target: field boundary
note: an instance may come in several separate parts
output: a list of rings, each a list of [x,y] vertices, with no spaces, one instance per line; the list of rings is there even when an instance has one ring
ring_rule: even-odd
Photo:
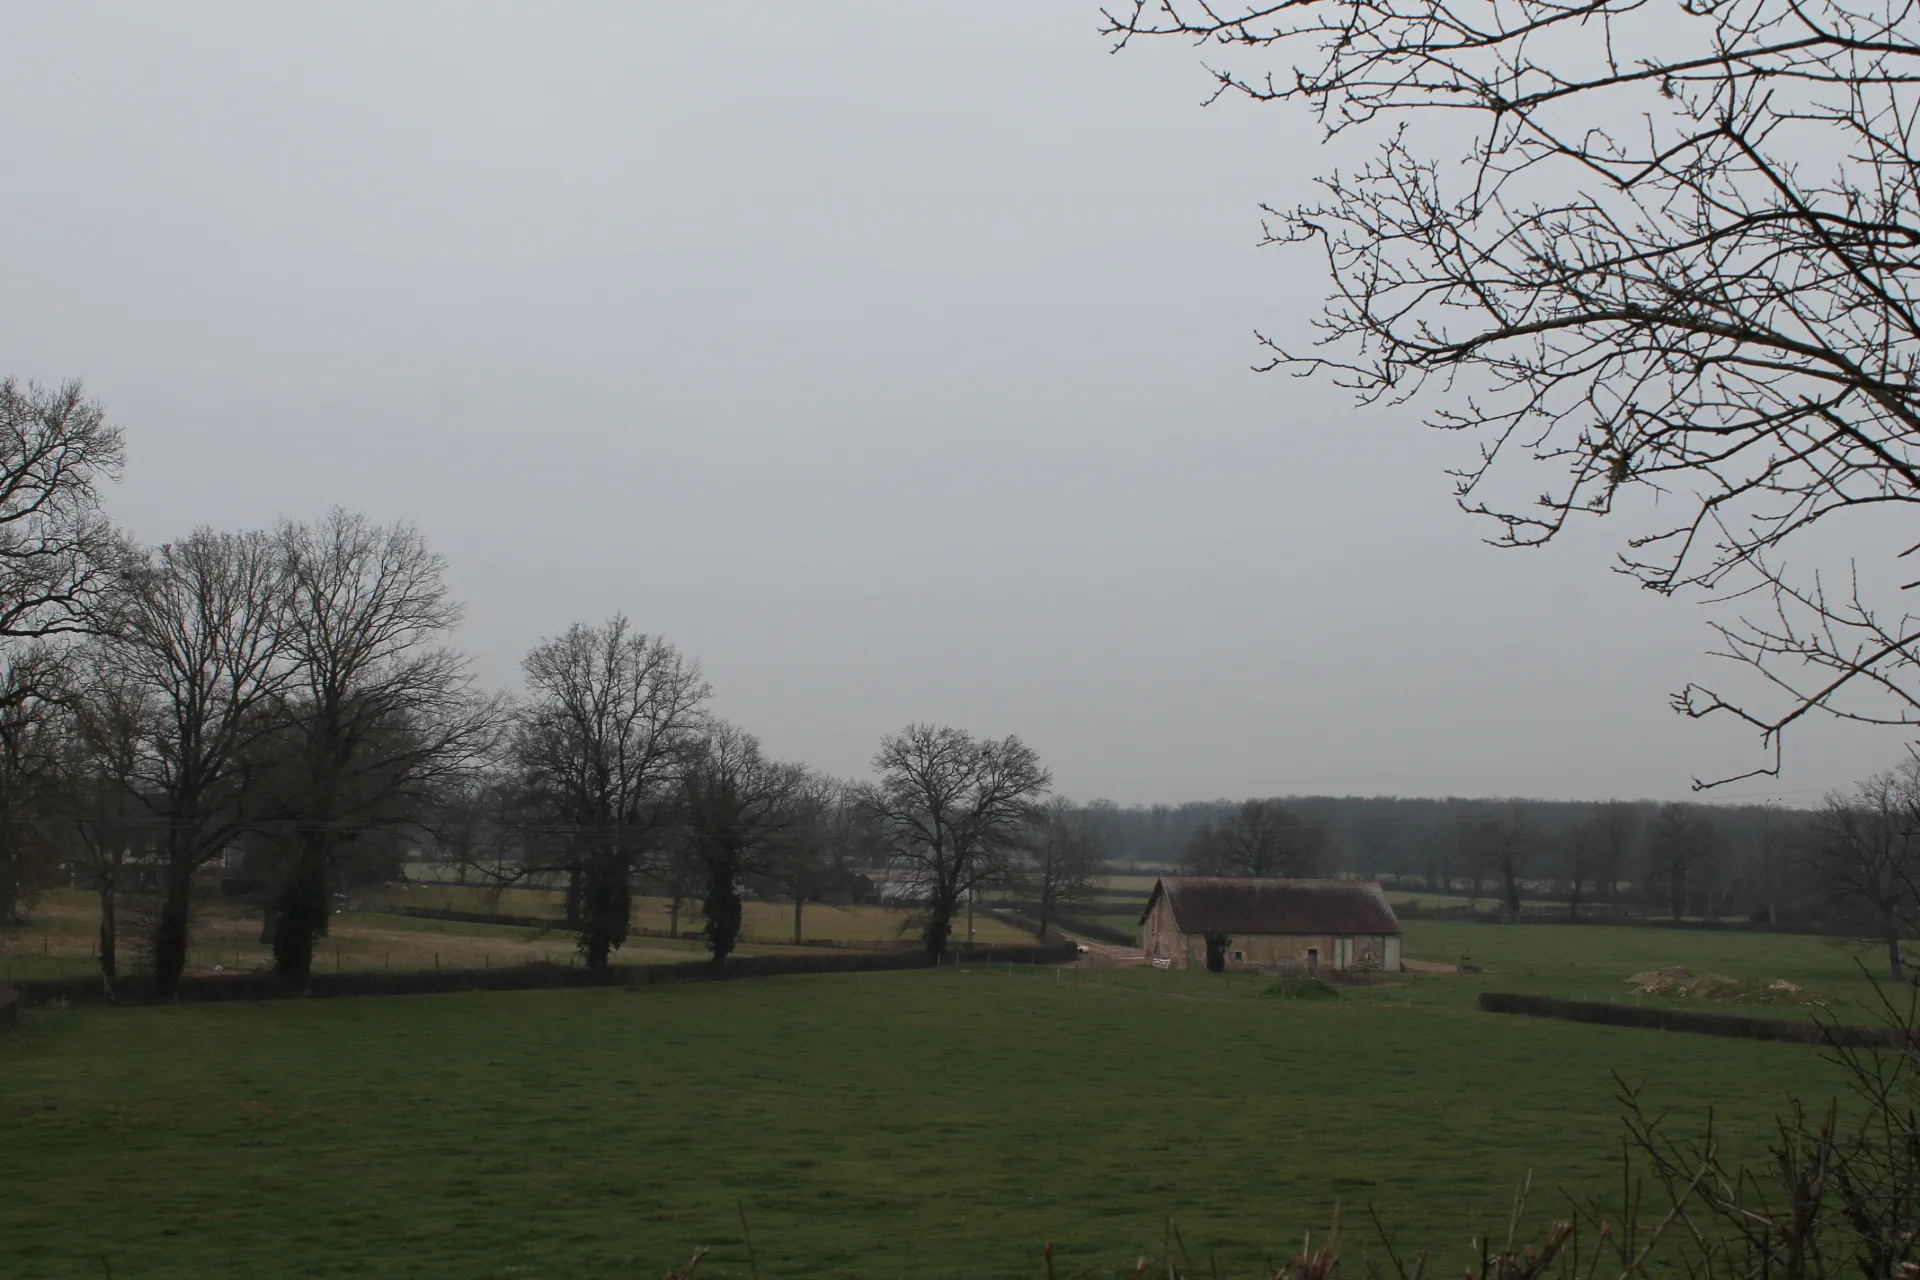
[[[1899,1031],[1888,1028],[1843,1025],[1811,1020],[1699,1012],[1655,1005],[1630,1005],[1503,992],[1482,992],[1478,1007],[1487,1012],[1548,1018],[1594,1024],[1847,1048],[1907,1048],[1907,1040]]]
[[[461,992],[646,985],[789,975],[887,971],[936,967],[932,958],[922,951],[883,953],[733,957],[719,970],[707,960],[645,965],[617,965],[598,973],[582,968],[541,962],[501,968],[388,972],[314,973],[306,990],[293,987],[269,973],[186,976],[180,982],[178,1002],[262,1001],[279,999],[442,994]],[[151,983],[138,978],[116,982],[116,998],[110,1001],[98,977],[30,980],[15,983],[20,1005],[87,1003],[142,1004],[165,1003],[153,994]],[[985,946],[958,950],[955,959],[1041,964],[1064,963],[1076,957],[1072,948]]]

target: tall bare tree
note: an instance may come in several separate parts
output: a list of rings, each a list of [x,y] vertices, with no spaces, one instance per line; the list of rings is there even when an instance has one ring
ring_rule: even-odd
[[[793,803],[795,820],[781,837],[768,876],[781,887],[793,905],[792,940],[797,944],[804,939],[804,905],[828,886],[846,878],[870,841],[848,783],[810,770],[799,781]]]
[[[1595,875],[1597,882],[1609,898],[1618,898],[1620,879],[1629,867],[1632,852],[1641,835],[1642,819],[1638,807],[1626,802],[1611,799],[1597,806],[1588,822],[1588,828],[1595,841],[1596,851]]]
[[[285,619],[282,562],[271,539],[262,533],[223,534],[203,528],[130,560],[113,595],[111,635],[104,641],[104,657],[151,702],[151,713],[140,719],[138,751],[123,786],[157,824],[156,844],[165,869],[153,943],[156,985],[161,994],[173,994],[187,961],[193,877],[258,817],[259,785],[269,764],[264,747],[277,728],[273,708],[291,674],[282,652]]]
[[[146,806],[138,796],[145,752],[156,735],[157,702],[152,689],[122,670],[103,646],[90,643],[73,656],[73,677],[63,705],[63,759],[57,778],[61,826],[67,837],[67,860],[89,880],[97,898],[97,959],[105,993],[111,999],[119,972],[120,898],[129,866],[151,855],[156,831]]]
[[[1318,870],[1320,857],[1326,842],[1325,827],[1309,823],[1288,806],[1276,799],[1247,799],[1220,821],[1203,824],[1189,839],[1182,858],[1186,869],[1201,874],[1259,877],[1274,876],[1311,876]]]
[[[1602,838],[1592,821],[1588,820],[1565,832],[1560,844],[1560,871],[1568,893],[1568,913],[1570,919],[1578,919],[1581,902],[1587,890],[1596,887],[1603,850]]]
[[[1497,521],[1505,544],[1544,544],[1580,517],[1620,513],[1633,522],[1619,568],[1659,593],[1754,590],[1759,609],[1721,628],[1719,652],[1761,676],[1759,694],[1687,686],[1674,700],[1690,716],[1733,715],[1758,730],[1776,772],[1782,735],[1813,710],[1874,722],[1920,724],[1920,616],[1898,591],[1909,539],[1875,509],[1920,501],[1920,221],[1914,219],[1920,157],[1909,122],[1920,107],[1920,28],[1904,7],[1843,0],[1694,4],[1679,0],[1281,0],[1140,0],[1111,9],[1107,26],[1118,45],[1160,34],[1219,45],[1217,92],[1311,109],[1328,135],[1378,133],[1374,158],[1323,175],[1313,195],[1272,208],[1268,241],[1317,250],[1332,280],[1313,349],[1273,340],[1271,368],[1325,376],[1371,400],[1434,392],[1431,424],[1475,437],[1477,458],[1455,474],[1460,504]],[[1856,563],[1821,577],[1825,547],[1850,549]]]
[[[923,914],[922,938],[930,955],[944,954],[958,907],[978,886],[1005,880],[1051,778],[1034,751],[1016,737],[977,739],[957,728],[916,723],[884,738],[873,762],[878,779],[859,788],[859,806],[876,826],[892,867],[902,873]]]
[[[121,551],[114,530],[99,508],[102,483],[118,478],[124,459],[123,437],[77,382],[50,390],[9,378],[0,381],[0,637],[14,638],[86,633],[93,628],[95,607]]]
[[[0,807],[7,823],[0,831],[0,922],[17,919],[29,898],[55,877],[57,859],[46,828],[29,820],[29,801],[43,792],[61,681],[68,668],[48,638],[84,633],[96,625],[99,596],[121,553],[117,537],[100,509],[101,486],[119,475],[125,453],[121,434],[76,382],[52,390],[8,378],[0,381],[0,758]]]
[[[275,701],[286,749],[283,828],[289,837],[268,919],[276,970],[287,979],[304,982],[310,972],[315,941],[326,932],[331,900],[329,874],[344,851],[376,835],[419,828],[439,788],[474,766],[492,744],[498,704],[474,694],[468,662],[447,643],[461,615],[444,582],[445,563],[410,525],[375,526],[363,516],[336,509],[315,525],[284,523],[275,536],[286,588],[283,651],[292,672]]]
[[[1864,911],[1886,945],[1890,976],[1897,982],[1903,978],[1902,936],[1920,924],[1920,766],[1911,761],[1902,769],[1874,776],[1859,785],[1851,796],[1829,795],[1820,812],[1819,868],[1833,901],[1847,910]]]
[[[767,759],[754,736],[722,721],[707,731],[683,772],[679,807],[694,858],[705,876],[704,927],[714,965],[721,966],[734,949],[742,928],[741,884],[745,876],[770,873],[793,843],[806,837],[805,826],[811,816],[805,769]]]
[[[1097,891],[1108,866],[1108,845],[1104,842],[1099,813],[1082,808],[1065,797],[1055,796],[1039,809],[1014,871],[1014,887],[1033,905],[1038,936],[1044,940],[1057,912],[1090,900]]]
[[[1697,805],[1670,803],[1662,806],[1651,823],[1646,842],[1646,879],[1648,888],[1664,894],[1671,919],[1678,921],[1686,915],[1691,894],[1720,853],[1718,835],[1704,811]]]
[[[705,726],[703,707],[711,693],[698,665],[664,639],[635,631],[626,616],[618,615],[597,626],[579,624],[534,648],[521,663],[530,691],[511,728],[509,752],[526,818],[538,834],[516,874],[562,873],[568,881],[568,915],[588,967],[602,969],[629,933],[633,881],[672,815],[681,776]]]
[[[67,663],[61,653],[37,641],[14,652],[11,660],[0,664],[0,924],[19,923],[40,891],[57,880],[62,847],[54,819],[64,760],[61,703]]]
[[[1469,820],[1462,828],[1464,850],[1477,879],[1485,873],[1500,886],[1501,896],[1510,922],[1517,923],[1520,917],[1523,892],[1541,848],[1541,837],[1521,806],[1511,804]]]

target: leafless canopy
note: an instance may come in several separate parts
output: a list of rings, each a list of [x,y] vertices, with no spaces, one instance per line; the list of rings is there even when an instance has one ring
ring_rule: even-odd
[[[115,535],[99,508],[100,484],[119,475],[125,451],[120,431],[106,422],[102,409],[75,382],[50,390],[8,379],[0,380],[0,637],[33,637],[87,631],[90,611],[112,569]]]
[[[1184,852],[1183,862],[1188,870],[1198,874],[1262,877],[1269,876],[1311,876],[1316,872],[1326,837],[1324,828],[1308,823],[1296,812],[1277,799],[1250,799],[1240,802],[1231,813],[1219,821],[1207,823],[1193,833]]]
[[[741,882],[746,875],[774,872],[788,838],[800,835],[809,815],[806,771],[801,767],[767,758],[755,736],[723,722],[714,724],[691,754],[683,773],[678,807],[693,858],[705,874],[704,926],[713,960],[721,965],[734,948],[742,927]]]
[[[263,534],[227,534],[201,529],[176,542],[162,545],[128,566],[113,596],[112,628],[104,658],[136,689],[144,710],[132,723],[139,737],[123,784],[154,820],[166,877],[155,948],[156,976],[162,993],[170,993],[185,963],[190,883],[195,869],[225,848],[252,818],[248,803],[267,757],[263,747],[276,730],[272,706],[291,675],[283,659],[282,565],[270,538]]]
[[[711,692],[698,667],[664,639],[635,631],[627,617],[617,615],[599,626],[579,625],[533,649],[522,663],[530,692],[512,728],[510,751],[516,788],[532,836],[520,872],[559,871],[568,878],[570,910],[587,963],[598,968],[627,937],[632,879],[675,802],[674,789],[704,727],[703,706]]]
[[[1814,709],[1877,723],[1920,724],[1920,620],[1884,576],[1914,546],[1872,519],[1875,507],[1920,502],[1920,159],[1914,135],[1920,100],[1920,12],[1901,0],[1516,0],[1303,0],[1219,8],[1203,0],[1145,0],[1107,15],[1117,45],[1160,34],[1214,45],[1218,93],[1308,105],[1331,137],[1369,124],[1385,127],[1370,161],[1319,180],[1317,196],[1271,213],[1270,242],[1318,246],[1333,282],[1314,351],[1273,342],[1270,367],[1327,376],[1373,400],[1441,390],[1430,423],[1476,436],[1478,461],[1455,473],[1461,504],[1498,522],[1501,544],[1544,544],[1580,516],[1621,512],[1636,522],[1620,567],[1655,591],[1755,592],[1759,607],[1721,631],[1720,651],[1761,676],[1770,692],[1746,698],[1689,685],[1675,700],[1688,715],[1734,714],[1761,732],[1777,772],[1781,733]],[[1804,536],[1830,524],[1856,566],[1837,584],[1785,560],[1834,545]]]
[[[284,523],[274,536],[284,580],[283,655],[292,672],[276,698],[276,714],[286,740],[283,812],[292,835],[271,919],[277,967],[284,976],[303,980],[310,968],[313,942],[326,928],[330,899],[327,875],[341,853],[355,842],[414,826],[442,787],[470,769],[491,746],[498,717],[496,701],[474,695],[468,662],[447,641],[461,614],[445,586],[445,563],[410,525],[377,526],[360,515],[336,509],[315,525]]]
[[[873,762],[879,781],[860,788],[857,801],[884,841],[891,867],[902,875],[924,913],[923,939],[931,954],[944,953],[956,910],[970,892],[983,884],[1006,881],[1052,778],[1034,751],[1016,738],[978,739],[955,727],[915,724],[884,738]]]
[[[1901,938],[1920,926],[1920,760],[1910,759],[1902,768],[1875,776],[1861,783],[1851,795],[1829,795],[1820,812],[1820,833],[1816,846],[1819,871],[1830,896],[1849,913],[1860,915],[1886,945],[1890,975],[1896,983],[1905,976]]]

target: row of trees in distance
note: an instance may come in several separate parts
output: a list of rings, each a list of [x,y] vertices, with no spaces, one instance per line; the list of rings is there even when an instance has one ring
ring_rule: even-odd
[[[136,545],[102,514],[101,490],[122,468],[124,439],[76,385],[47,390],[8,379],[0,389],[0,923],[19,919],[41,889],[79,879],[98,890],[100,967],[110,985],[120,965],[122,898],[138,884],[131,939],[164,993],[176,989],[188,956],[196,895],[211,864],[237,864],[262,886],[263,932],[281,976],[304,982],[344,877],[392,872],[410,856],[455,863],[496,885],[559,881],[584,962],[602,968],[626,939],[635,889],[654,885],[700,898],[712,955],[723,961],[740,936],[742,885],[777,882],[799,909],[826,876],[853,865],[889,867],[933,951],[945,949],[958,906],[983,884],[1016,885],[1050,905],[1087,883],[1098,852],[1075,807],[1049,795],[1051,776],[1018,738],[980,739],[958,729],[916,724],[881,741],[873,780],[855,785],[767,755],[754,735],[714,717],[700,664],[622,617],[569,627],[525,656],[523,694],[484,690],[452,640],[462,612],[447,590],[445,563],[408,524],[379,525],[346,510],[257,532],[200,529],[154,547]]]

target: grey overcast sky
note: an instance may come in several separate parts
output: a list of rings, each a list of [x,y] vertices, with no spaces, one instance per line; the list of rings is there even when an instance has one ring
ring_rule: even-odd
[[[859,775],[882,732],[925,719],[1029,739],[1070,795],[1132,802],[1302,792],[1681,797],[1690,776],[1759,762],[1746,736],[1678,719],[1665,695],[1712,670],[1702,610],[1648,596],[1609,572],[1605,526],[1543,552],[1496,551],[1452,504],[1442,469],[1469,445],[1419,428],[1414,410],[1359,411],[1335,389],[1254,374],[1253,328],[1301,333],[1320,296],[1313,262],[1257,246],[1260,200],[1291,202],[1325,162],[1308,121],[1285,110],[1197,105],[1208,87],[1194,49],[1171,45],[1108,56],[1092,0],[779,4],[91,4],[6,6],[0,114],[0,369],[44,382],[81,376],[129,434],[130,468],[111,505],[139,538],[315,515],[334,503],[419,524],[447,558],[469,617],[461,639],[490,683],[514,684],[518,655],[544,635],[621,610],[703,659],[722,711],[785,756]],[[1822,725],[1793,743],[1785,779],[1728,790],[1801,802],[1899,758],[1899,737]]]

